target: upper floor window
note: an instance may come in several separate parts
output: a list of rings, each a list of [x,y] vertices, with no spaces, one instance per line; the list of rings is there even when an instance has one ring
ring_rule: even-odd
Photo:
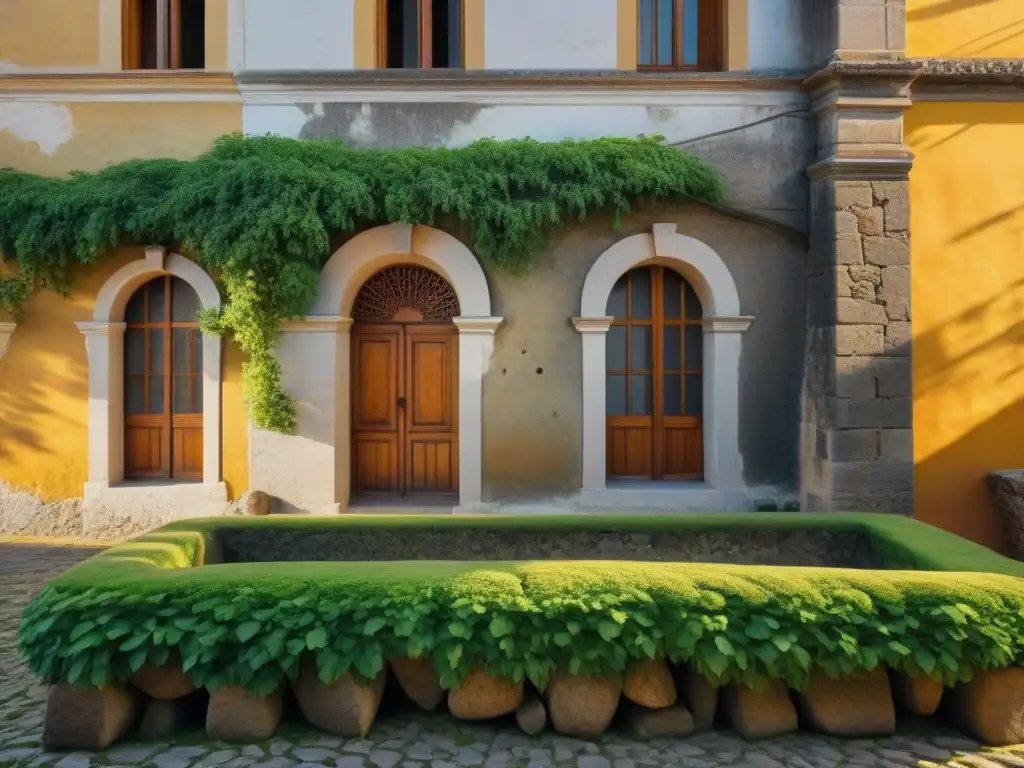
[[[123,68],[130,69],[203,69],[205,65],[205,0],[123,0],[122,11],[123,51]]]
[[[721,67],[722,11],[722,0],[639,0],[638,43],[638,68],[649,70],[713,70]]]
[[[386,68],[461,68],[463,64],[463,0],[378,0],[380,64]]]

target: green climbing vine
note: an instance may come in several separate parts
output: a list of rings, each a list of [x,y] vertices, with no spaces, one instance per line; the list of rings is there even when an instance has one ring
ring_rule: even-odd
[[[474,250],[481,259],[513,272],[526,270],[552,226],[601,210],[612,210],[617,218],[637,202],[694,199],[718,203],[724,195],[719,175],[699,158],[665,145],[660,136],[552,142],[481,140],[461,148],[356,149],[334,140],[314,141],[232,135],[220,138],[210,151],[192,160],[132,160],[92,173],[77,172],[66,178],[42,177],[13,170],[0,170],[0,256],[18,267],[0,281],[0,309],[15,314],[35,289],[46,288],[67,293],[78,265],[92,265],[119,245],[161,243],[190,253],[221,282],[226,299],[219,313],[203,312],[199,320],[205,332],[230,335],[248,358],[242,370],[247,410],[258,427],[287,433],[295,430],[296,407],[281,385],[281,368],[273,352],[281,320],[305,313],[315,295],[319,272],[330,251],[330,235],[388,221],[430,225],[445,217],[466,227]]]

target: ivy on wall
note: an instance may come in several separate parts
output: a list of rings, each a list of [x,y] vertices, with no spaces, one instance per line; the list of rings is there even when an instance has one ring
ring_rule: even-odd
[[[281,367],[273,353],[281,320],[303,314],[315,297],[320,269],[330,253],[330,235],[387,221],[431,225],[448,216],[467,226],[478,257],[514,273],[526,270],[551,227],[605,209],[622,216],[634,204],[650,200],[721,202],[724,190],[719,175],[701,159],[665,145],[659,136],[552,142],[481,140],[461,148],[355,149],[335,140],[315,141],[233,135],[220,138],[210,151],[190,161],[163,159],[127,161],[94,173],[77,172],[63,179],[0,170],[0,257],[17,263],[13,276],[0,277],[0,309],[16,315],[35,289],[45,288],[68,293],[78,265],[92,265],[120,244],[171,244],[192,255],[221,282],[226,299],[220,313],[202,312],[200,322],[206,333],[230,335],[248,357],[242,369],[248,414],[257,427],[291,434],[296,429],[296,404],[281,387]]]

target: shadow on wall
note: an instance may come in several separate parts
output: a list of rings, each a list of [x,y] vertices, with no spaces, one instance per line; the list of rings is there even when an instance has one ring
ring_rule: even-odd
[[[915,501],[916,517],[1005,553],[1007,544],[995,502],[985,479],[990,471],[1024,467],[1024,443],[1019,426],[1024,424],[1024,399],[1013,395],[1024,390],[1024,278],[1007,285],[1004,293],[989,301],[971,306],[940,327],[918,336],[914,342],[915,403],[928,403],[918,409],[914,431],[943,446],[936,451],[918,450],[915,472]],[[967,422],[975,424],[968,431],[960,431]]]
[[[1000,49],[1003,45],[1024,35],[1024,18],[1007,24],[1000,25],[968,40],[964,40],[951,48],[942,51],[941,55],[947,57],[981,57],[999,55],[994,49]],[[918,3],[907,9],[907,24],[934,22],[944,16],[964,12],[975,11],[982,14],[991,14],[991,19],[1006,18],[995,5],[1000,4],[1004,0],[938,0],[930,4]]]

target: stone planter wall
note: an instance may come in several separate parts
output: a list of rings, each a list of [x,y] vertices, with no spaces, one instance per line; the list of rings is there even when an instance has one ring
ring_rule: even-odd
[[[291,530],[284,528],[226,528],[216,531],[216,551],[221,562],[346,561],[458,560],[481,561],[566,560],[625,560],[666,562],[703,562],[757,565],[885,568],[881,558],[872,551],[865,538],[855,533],[790,530],[759,531],[755,530],[629,533],[603,531],[471,530],[402,530],[377,526],[366,529],[353,528],[309,530]]]
[[[678,668],[659,660],[639,664],[623,676],[595,677],[555,674],[543,696],[526,684],[491,678],[475,669],[457,689],[443,692],[429,663],[398,659],[370,682],[360,682],[346,675],[328,687],[320,682],[312,665],[307,665],[291,688],[303,717],[316,728],[341,737],[362,738],[371,730],[385,694],[387,675],[394,675],[398,685],[390,688],[427,711],[446,707],[451,716],[465,720],[486,720],[504,717],[532,736],[548,728],[570,737],[595,740],[611,727],[640,740],[665,737],[682,738],[711,727],[730,728],[749,740],[775,737],[802,728],[826,734],[851,737],[893,734],[898,708],[923,716],[940,715],[971,736],[993,747],[1024,742],[1024,668],[981,672],[969,683],[948,691],[932,680],[913,679],[878,668],[836,680],[816,671],[806,689],[796,693],[780,683],[753,689],[733,684],[718,690],[686,666]],[[137,731],[142,738],[163,739],[204,717],[209,738],[235,743],[256,743],[272,737],[281,721],[285,689],[257,698],[236,687],[223,687],[206,696],[177,668],[146,669],[131,682],[78,691],[64,684],[50,687],[44,726],[44,745],[47,749],[100,750]]]
[[[990,473],[988,477],[989,485],[995,495],[999,511],[1007,537],[1011,545],[1011,555],[1018,560],[1024,560],[1024,470],[1006,470]]]

